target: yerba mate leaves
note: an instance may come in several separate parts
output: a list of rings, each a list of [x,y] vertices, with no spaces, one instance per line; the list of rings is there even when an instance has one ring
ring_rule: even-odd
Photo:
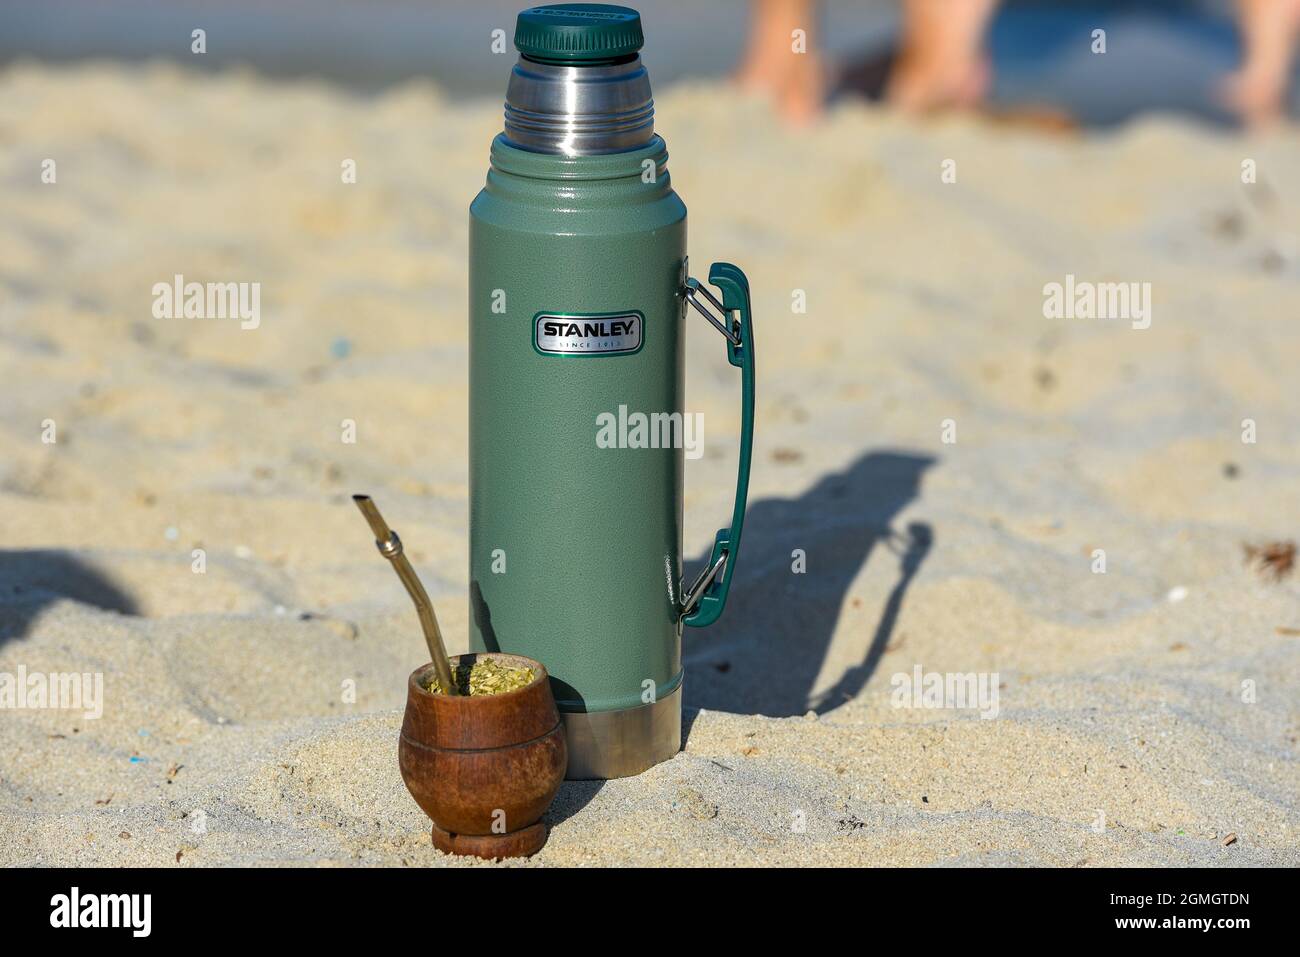
[[[506,667],[489,658],[476,661],[472,664],[458,664],[454,670],[454,678],[459,694],[473,696],[496,695],[518,690],[530,684],[536,678],[532,668],[512,668]],[[444,692],[435,675],[426,686],[426,690],[436,694]]]

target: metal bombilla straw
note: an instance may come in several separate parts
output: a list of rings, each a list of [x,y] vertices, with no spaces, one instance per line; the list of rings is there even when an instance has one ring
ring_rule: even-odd
[[[416,573],[405,555],[401,541],[396,532],[389,527],[371,498],[363,494],[354,494],[353,500],[367,521],[374,535],[379,553],[390,561],[415,605],[429,652],[441,687],[446,694],[459,695],[432,604]]]

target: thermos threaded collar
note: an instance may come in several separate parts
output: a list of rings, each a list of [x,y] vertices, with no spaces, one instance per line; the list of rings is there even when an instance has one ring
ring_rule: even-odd
[[[639,12],[629,8],[607,4],[576,3],[539,6],[522,11],[518,16],[514,41],[518,52],[527,58],[543,62],[578,66],[614,62],[635,55],[644,44]]]

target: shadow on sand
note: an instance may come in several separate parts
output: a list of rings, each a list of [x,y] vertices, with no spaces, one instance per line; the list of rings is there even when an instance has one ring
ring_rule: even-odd
[[[875,450],[860,457],[845,470],[828,475],[798,498],[771,498],[752,503],[747,510],[739,562],[723,616],[709,629],[685,629],[683,657],[686,666],[684,736],[699,709],[773,716],[800,715],[811,709],[824,714],[856,695],[868,681],[888,643],[910,583],[932,547],[934,534],[928,524],[910,523],[904,532],[893,529],[890,522],[918,495],[923,472],[935,462],[925,454]],[[813,696],[848,590],[878,543],[898,557],[898,576],[872,633],[863,636],[861,657],[818,696]],[[806,572],[799,575],[792,570],[796,548],[805,554]],[[684,578],[689,582],[707,560],[707,553],[691,563]]]
[[[100,572],[68,552],[57,550],[0,550],[0,645],[26,636],[35,620],[46,607],[63,597],[124,614],[135,615],[139,613],[136,602]]]

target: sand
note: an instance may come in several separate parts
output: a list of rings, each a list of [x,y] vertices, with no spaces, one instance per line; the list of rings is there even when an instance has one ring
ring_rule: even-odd
[[[1253,141],[1158,116],[1106,135],[1051,136],[965,119],[920,124],[855,104],[838,105],[821,125],[794,131],[721,85],[661,89],[657,107],[675,185],[690,207],[692,264],[727,258],[746,268],[755,292],[760,421],[744,550],[724,620],[687,636],[685,751],[634,780],[566,784],[551,811],[547,848],[521,865],[1300,865],[1300,578],[1271,581],[1243,563],[1242,546],[1300,534],[1300,405],[1295,398],[1300,306],[1300,135],[1290,129]],[[275,84],[241,73],[199,78],[165,67],[19,65],[0,74],[0,671],[102,673],[103,717],[53,708],[0,711],[0,864],[493,866],[441,855],[397,774],[396,745],[406,675],[423,660],[417,620],[347,496],[370,492],[408,544],[455,651],[466,647],[466,206],[481,184],[499,102],[456,103],[420,83],[365,100],[317,83]],[[688,555],[700,560],[729,509],[738,421],[735,378],[715,333],[697,321],[689,333],[688,408],[706,415],[706,456],[688,467]],[[262,323],[153,318],[151,288],[178,273],[193,281],[260,281]],[[1043,317],[1043,286],[1066,278],[1152,283],[1153,322]],[[893,677],[914,670],[996,675],[999,713],[892,706]],[[57,161],[57,183],[39,182],[43,159]],[[1242,160],[1257,163],[1258,183],[1242,185]],[[341,183],[343,160],[356,160],[357,183]],[[941,182],[943,160],[956,160],[957,182]],[[1242,419],[1254,420],[1258,441],[1242,443]]]

